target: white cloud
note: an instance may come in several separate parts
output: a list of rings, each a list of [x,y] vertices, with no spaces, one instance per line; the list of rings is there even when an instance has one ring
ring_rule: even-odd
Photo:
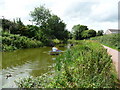
[[[52,10],[52,13],[57,14],[67,25],[67,27],[70,31],[73,26],[74,25],[79,24],[86,25],[90,28],[97,30],[103,29],[104,30],[111,28],[117,28],[118,26],[117,22],[118,6],[118,0],[66,0],[62,1],[58,0],[1,0],[0,3],[0,12],[1,10],[0,17],[5,15],[5,18],[12,19],[18,17],[20,17],[24,23],[29,24],[30,24],[29,19],[31,19],[31,17],[29,15],[30,11],[33,11],[35,7],[37,7],[40,5],[46,4],[44,5],[51,10]]]

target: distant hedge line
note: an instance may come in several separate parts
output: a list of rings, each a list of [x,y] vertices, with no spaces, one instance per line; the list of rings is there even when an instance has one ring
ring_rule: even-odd
[[[42,42],[34,40],[31,39],[24,36],[10,34],[6,32],[4,32],[3,32],[1,37],[0,35],[0,41],[2,41],[1,44],[2,42],[1,48],[2,46],[2,51],[11,51],[17,49],[30,48],[40,47],[43,46]]]
[[[116,79],[113,73],[112,74],[112,70],[114,71],[114,69],[112,69],[112,62],[111,57],[108,55],[106,50],[98,43],[90,41],[80,41],[79,44],[70,49],[69,49],[61,55],[56,58],[55,71],[54,75],[52,77],[48,74],[49,75],[44,75],[40,77],[34,78],[31,77],[22,79],[20,81],[16,81],[16,84],[21,88],[115,88],[115,81]]]
[[[105,45],[118,50],[120,51],[120,34],[111,34],[107,35],[96,37],[91,38],[91,40],[96,40]]]

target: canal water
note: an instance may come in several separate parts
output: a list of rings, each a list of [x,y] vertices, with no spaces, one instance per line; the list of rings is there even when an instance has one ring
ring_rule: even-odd
[[[52,69],[50,68],[54,65],[54,61],[57,56],[58,55],[50,55],[49,52],[51,49],[51,47],[43,47],[39,48],[35,48],[19,50],[16,50],[12,52],[2,52],[2,62],[1,60],[2,66],[2,70],[0,70],[0,81],[3,81],[1,82],[0,83],[2,86],[2,88],[13,88],[17,87],[14,82],[14,81],[19,79],[20,78],[29,77],[27,76],[32,76],[34,77],[39,76],[45,73],[46,73]],[[65,47],[59,47],[59,49],[64,51],[67,48]],[[11,76],[9,77],[7,79],[7,76]]]

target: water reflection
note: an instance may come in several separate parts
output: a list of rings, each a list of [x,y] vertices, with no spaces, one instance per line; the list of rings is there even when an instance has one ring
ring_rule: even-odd
[[[2,71],[0,71],[1,74],[2,72],[2,82],[3,80],[2,84],[4,84],[1,86],[9,88],[11,87],[15,87],[14,83],[13,85],[14,80],[22,77],[31,76],[35,77],[47,72],[50,70],[50,65],[51,67],[54,63],[54,58],[55,60],[56,56],[53,56],[49,55],[49,51],[51,50],[51,47],[46,47],[42,48],[34,48],[30,49],[18,50],[11,52],[3,52],[2,55]],[[11,74],[12,76],[7,79],[6,78],[6,74]],[[58,49],[65,50],[65,47],[61,47]]]

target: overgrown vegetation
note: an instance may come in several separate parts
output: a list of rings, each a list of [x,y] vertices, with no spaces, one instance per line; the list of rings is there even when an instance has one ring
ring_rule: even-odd
[[[120,51],[120,34],[111,34],[107,35],[96,37],[91,38],[91,40],[96,40],[105,45],[118,50]]]
[[[91,41],[78,41],[79,44],[69,49],[63,54],[56,58],[55,72],[53,77],[49,76],[49,74],[44,75],[40,77],[34,78],[26,78],[19,80],[21,81],[16,81],[16,84],[21,88],[115,88],[115,81],[116,79],[112,72],[112,61],[110,56],[108,55],[106,50],[98,43]]]
[[[43,43],[34,39],[34,40],[31,39],[24,36],[17,35],[6,33],[8,32],[2,32],[2,37],[0,37],[0,39],[2,42],[2,51],[10,51],[18,49],[29,48],[34,48],[43,46]]]

